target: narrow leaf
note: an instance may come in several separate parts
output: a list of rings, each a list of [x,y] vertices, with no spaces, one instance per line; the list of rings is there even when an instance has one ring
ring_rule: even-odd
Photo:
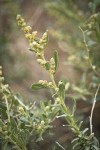
[[[72,112],[73,116],[76,110],[76,101],[77,100],[73,99],[73,105]]]
[[[46,70],[49,70],[50,69],[50,65],[48,61],[45,65]]]
[[[65,98],[65,85],[62,80],[61,82],[60,80],[59,85],[59,89],[60,95],[64,101]]]
[[[54,53],[54,57],[55,65],[55,70],[57,70],[59,65],[59,60],[58,53],[55,49]]]
[[[38,83],[34,84],[32,86],[33,91],[34,90],[38,90],[44,88],[48,88],[46,86]]]
[[[83,130],[82,133],[83,135],[90,129],[87,128]]]
[[[99,147],[98,147],[94,145],[92,146],[95,150],[99,150]]]

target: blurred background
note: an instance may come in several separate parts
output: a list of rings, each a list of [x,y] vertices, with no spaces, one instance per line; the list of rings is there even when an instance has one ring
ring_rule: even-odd
[[[60,61],[59,68],[56,74],[56,83],[61,79],[65,80],[66,86],[66,101],[67,105],[71,106],[72,101],[73,97],[77,102],[77,110],[76,114],[80,120],[85,121],[84,125],[88,127],[89,125],[89,117],[92,105],[93,100],[97,87],[100,82],[100,18],[100,0],[75,0],[28,0],[0,0],[0,65],[3,66],[3,71],[5,78],[6,82],[10,85],[14,92],[20,92],[24,98],[26,103],[32,102],[36,101],[37,105],[41,100],[47,100],[52,99],[51,94],[48,90],[35,91],[35,92],[31,90],[31,84],[38,81],[43,79],[50,80],[48,75],[46,71],[41,68],[36,61],[36,58],[33,52],[28,51],[29,46],[27,41],[25,38],[23,33],[17,25],[16,18],[16,14],[21,14],[25,19],[28,25],[32,26],[34,31],[38,31],[38,35],[41,36],[48,28],[49,32],[49,40],[45,55],[47,59],[51,58],[55,49],[59,52]],[[39,143],[43,147],[39,149],[47,150],[48,148],[52,150],[52,146],[56,140],[57,141],[66,148],[70,148],[70,142],[73,137],[72,133],[70,131],[68,127],[62,127],[61,123],[65,124],[64,120],[56,120],[53,125],[57,128],[52,132],[55,132],[55,136],[51,137],[46,137],[44,143]],[[93,120],[94,126],[94,130],[99,140],[100,140],[100,121],[99,117],[100,111],[100,89],[99,91],[96,106],[94,113]],[[88,61],[88,54],[85,45],[83,41],[83,36],[81,31],[79,27],[86,31],[86,40],[90,50],[89,56],[95,70],[92,69]]]

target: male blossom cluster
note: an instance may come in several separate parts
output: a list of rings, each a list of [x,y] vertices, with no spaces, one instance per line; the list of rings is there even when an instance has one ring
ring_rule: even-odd
[[[53,57],[49,60],[51,61],[46,61],[45,57],[44,56],[44,50],[47,44],[48,40],[48,31],[47,31],[43,34],[42,38],[39,39],[37,36],[37,31],[32,32],[32,28],[29,26],[27,26],[24,20],[21,16],[22,15],[17,15],[17,19],[16,17],[18,24],[24,32],[25,33],[25,37],[28,39],[30,47],[30,50],[35,52],[36,54],[37,60],[40,65],[47,70],[49,70],[51,74],[55,74],[55,62]]]

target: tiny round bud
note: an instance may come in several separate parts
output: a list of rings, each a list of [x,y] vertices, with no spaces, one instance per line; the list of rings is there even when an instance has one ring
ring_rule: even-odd
[[[36,36],[37,35],[37,31],[33,31],[35,32],[32,32],[32,35]]]
[[[4,77],[0,77],[0,81],[3,82],[4,81]]]
[[[43,60],[41,59],[37,59],[38,63],[41,64]]]
[[[31,35],[32,34],[29,33],[25,34],[25,37],[28,39],[32,38],[31,37]]]
[[[52,82],[49,82],[48,85],[49,87],[53,87],[53,86]]]
[[[34,46],[38,44],[37,43],[35,40],[33,43]]]
[[[24,21],[22,24],[23,30],[26,25],[26,23]]]
[[[4,85],[6,89],[7,88],[10,86],[7,84]]]
[[[83,57],[87,60],[90,58],[87,56]]]
[[[39,80],[39,83],[42,84],[43,82],[43,80]]]
[[[48,107],[47,105],[45,108],[46,111],[50,109],[49,105]]]
[[[54,58],[51,58],[50,60],[50,64],[52,65],[56,65],[55,64]]]
[[[38,130],[41,130],[42,128],[42,126],[40,124],[38,127]]]
[[[60,98],[58,96],[55,101],[56,103],[60,103]]]
[[[41,124],[42,125],[46,124],[45,123],[42,119]]]
[[[0,69],[0,76],[2,76],[2,71]]]
[[[22,108],[21,106],[18,108],[20,112],[24,112],[23,106]]]
[[[42,61],[41,64],[41,65],[45,65],[46,63],[46,61]]]
[[[96,67],[96,66],[92,66],[92,67],[95,71]]]
[[[23,31],[26,33],[28,33],[33,29],[29,26],[26,26]]]
[[[2,68],[2,66],[0,66],[0,71]]]
[[[18,21],[21,17],[21,15],[18,14],[16,18]]]
[[[41,55],[41,53],[37,52],[36,55],[38,57],[42,56]]]
[[[59,88],[56,88],[55,91],[58,92],[59,90]]]

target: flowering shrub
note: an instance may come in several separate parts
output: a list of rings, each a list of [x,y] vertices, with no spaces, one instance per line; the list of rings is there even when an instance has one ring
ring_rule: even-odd
[[[92,128],[92,119],[93,111],[95,104],[96,97],[99,89],[99,86],[95,95],[95,96],[93,105],[90,118],[90,134],[88,128],[82,129],[82,126],[83,122],[80,122],[76,119],[75,114],[76,103],[74,101],[72,108],[70,109],[65,103],[65,84],[62,80],[57,83],[55,81],[55,74],[59,64],[58,52],[54,50],[54,55],[48,62],[45,58],[44,54],[44,50],[47,44],[48,40],[48,31],[46,31],[40,39],[37,35],[37,31],[33,32],[31,27],[26,25],[26,23],[22,17],[20,16],[22,15],[17,15],[17,20],[18,24],[24,32],[25,33],[25,37],[28,39],[30,48],[28,49],[31,51],[35,53],[36,55],[37,61],[44,69],[48,71],[51,81],[52,82],[49,82],[45,80],[41,80],[37,83],[32,84],[32,89],[34,90],[38,90],[43,88],[47,88],[54,92],[52,96],[54,100],[54,104],[50,101],[46,102],[42,102],[38,111],[37,110],[38,108],[33,104],[25,105],[22,98],[20,94],[13,94],[13,92],[8,85],[4,83],[4,77],[2,77],[2,67],[0,67],[0,134],[1,148],[4,150],[10,149],[21,150],[28,150],[31,138],[33,139],[33,145],[32,149],[37,149],[35,144],[39,141],[43,140],[43,134],[53,127],[51,124],[57,117],[63,117],[66,121],[70,127],[70,128],[75,135],[76,137],[72,142],[74,146],[73,145],[73,149],[78,150],[99,150],[99,143],[94,134]],[[58,142],[58,144],[63,150],[64,148]]]

